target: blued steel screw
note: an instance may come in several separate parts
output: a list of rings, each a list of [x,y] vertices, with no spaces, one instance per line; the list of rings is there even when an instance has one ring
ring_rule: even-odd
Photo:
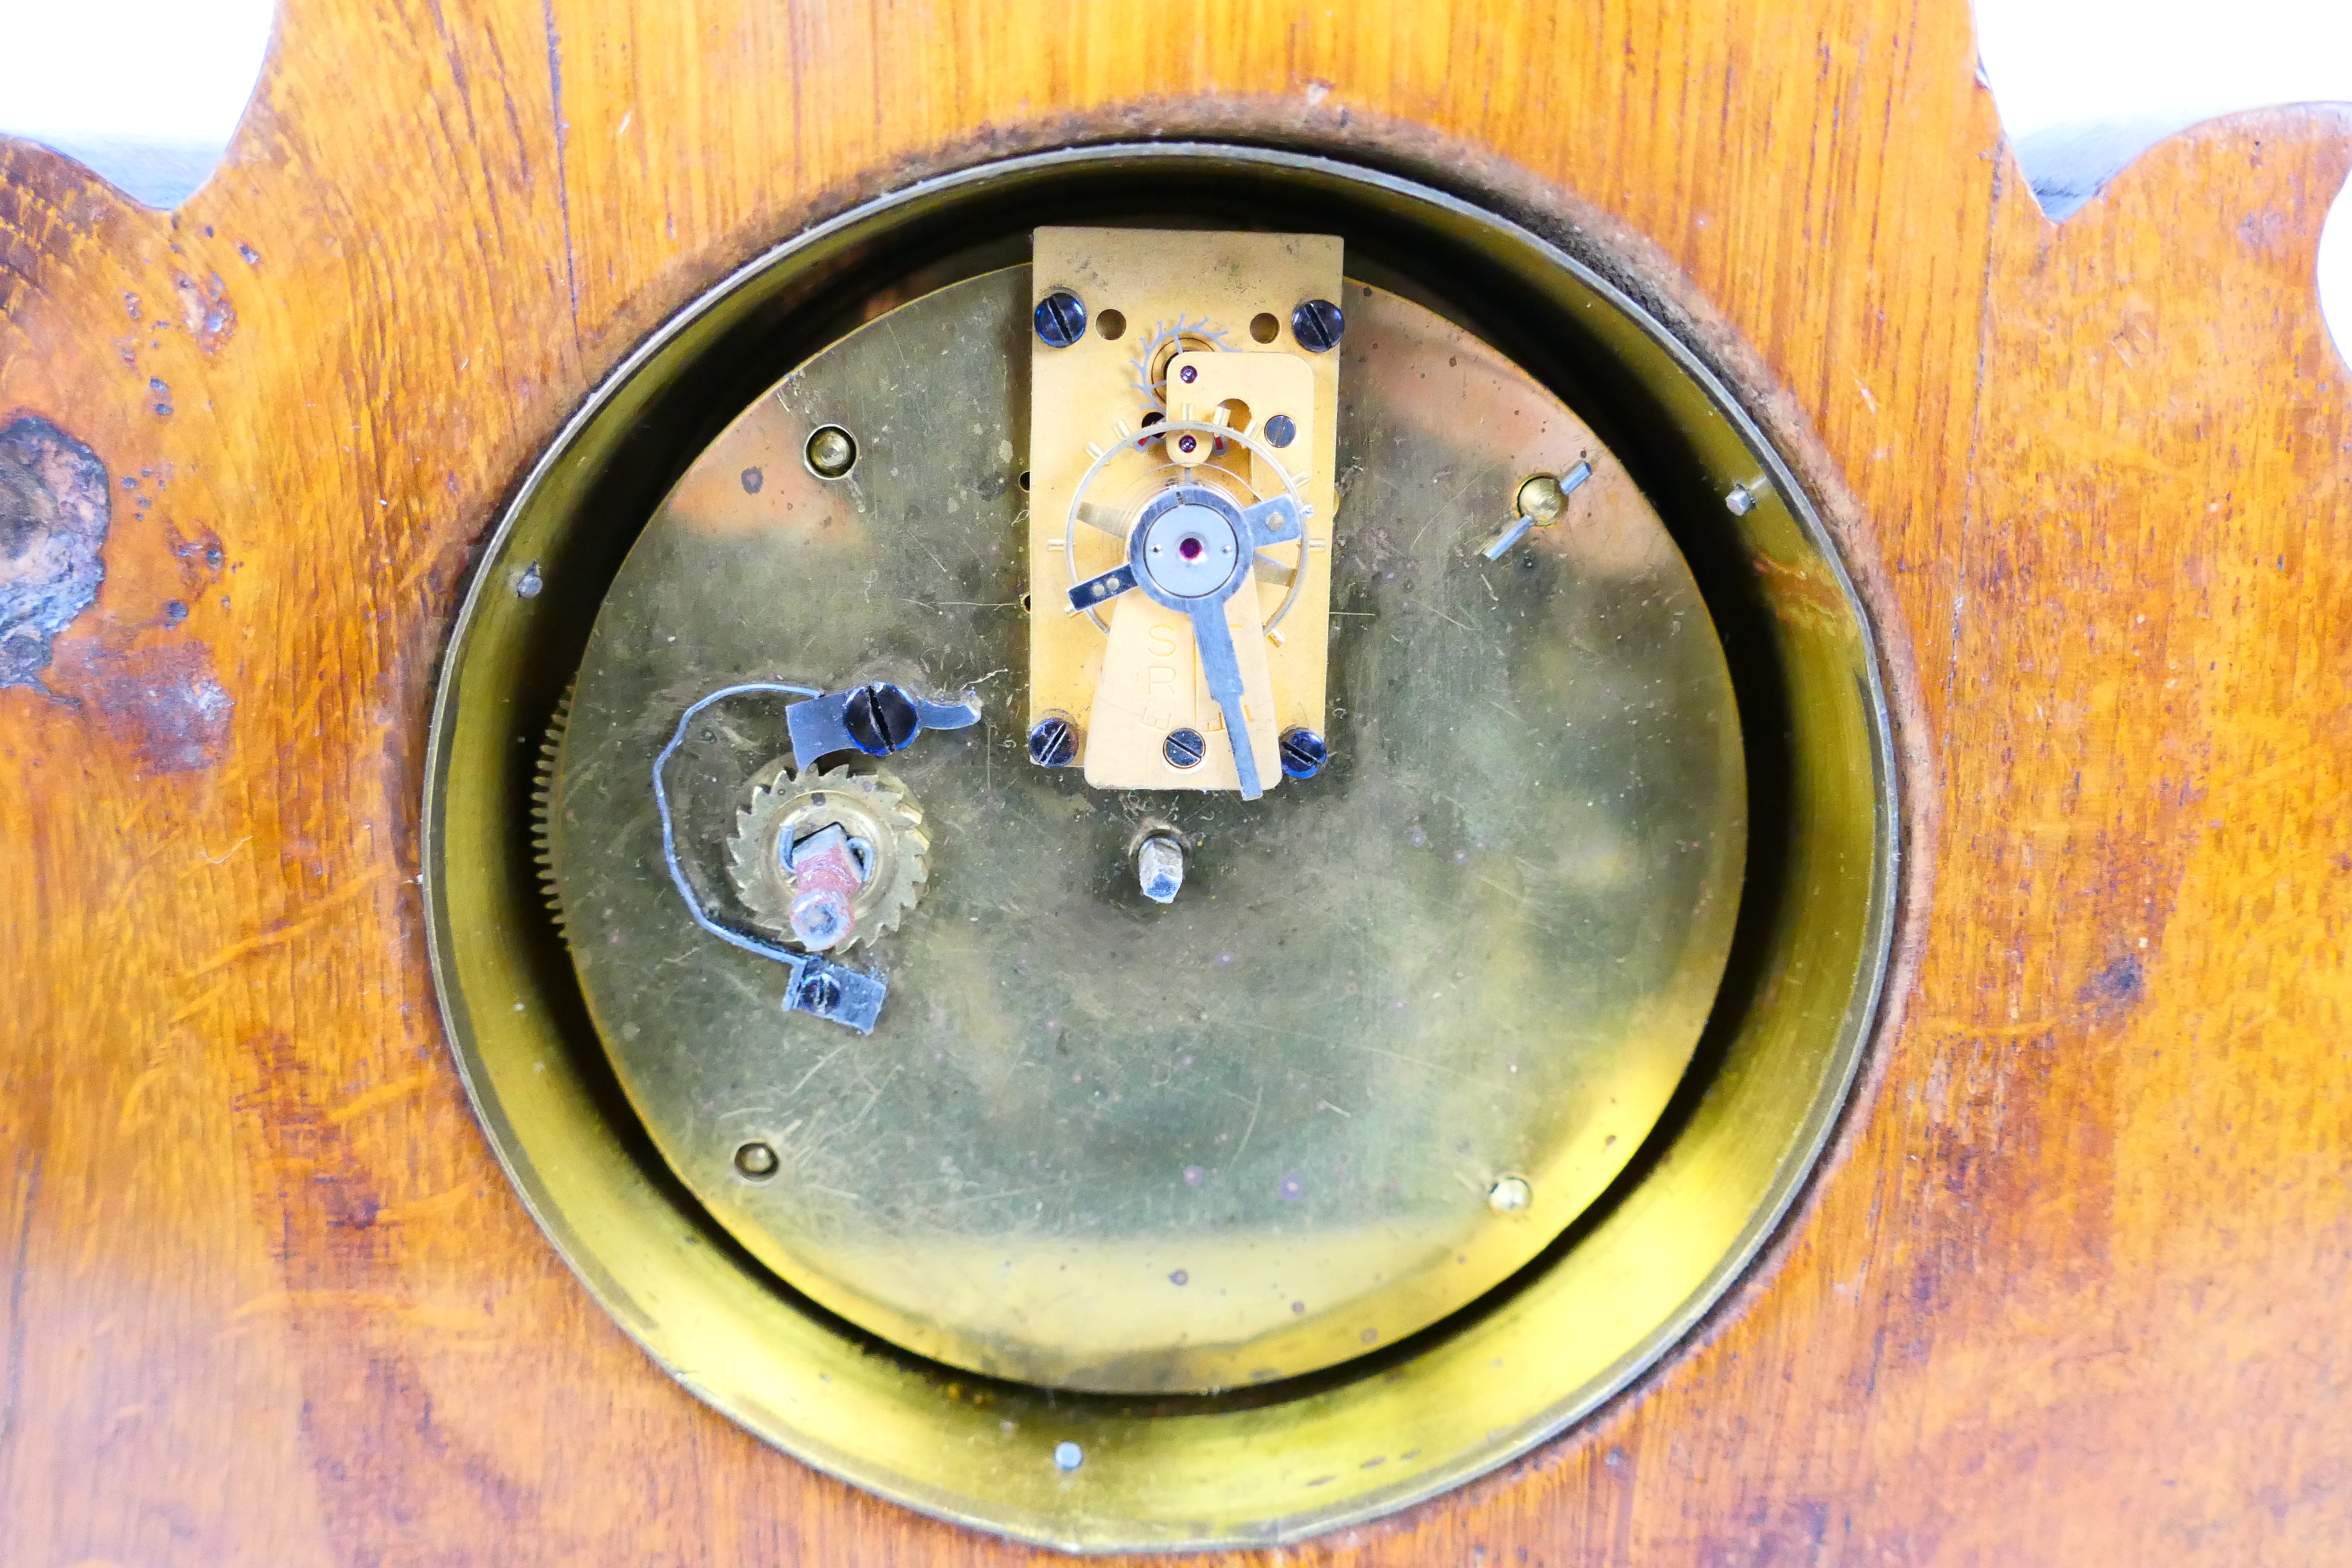
[[[1040,339],[1051,348],[1066,348],[1084,336],[1087,324],[1087,312],[1083,301],[1076,295],[1066,290],[1056,290],[1039,302],[1034,311],[1034,328]]]
[[[1297,437],[1296,422],[1287,415],[1277,414],[1267,420],[1263,433],[1270,445],[1277,448],[1287,447]]]
[[[878,756],[896,752],[909,743],[919,731],[919,716],[911,697],[895,684],[876,682],[853,692],[843,712],[843,725],[863,753]]]
[[[1187,769],[1200,764],[1205,753],[1205,740],[1199,731],[1187,728],[1170,732],[1163,744],[1163,755],[1170,765],[1181,769]]]
[[[1027,742],[1029,757],[1034,763],[1045,767],[1064,767],[1071,765],[1076,757],[1078,737],[1075,728],[1068,720],[1058,717],[1048,717],[1038,721],[1030,731]]]
[[[1301,302],[1292,312],[1291,322],[1294,337],[1301,346],[1315,353],[1328,352],[1336,346],[1341,337],[1344,322],[1342,311],[1338,305],[1327,300],[1313,299]]]
[[[837,1005],[842,998],[840,983],[830,974],[819,973],[809,975],[802,984],[797,994],[798,1005],[803,1010],[822,1016],[828,1013]]]
[[[1321,771],[1328,758],[1328,750],[1324,739],[1317,732],[1306,727],[1294,727],[1280,735],[1278,746],[1283,771],[1288,776],[1300,779],[1313,778]]]

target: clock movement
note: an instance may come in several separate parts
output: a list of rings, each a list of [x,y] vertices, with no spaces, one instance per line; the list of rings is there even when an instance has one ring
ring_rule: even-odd
[[[1158,143],[1018,160],[870,206],[729,279],[613,384],[550,455],[485,556],[445,675],[426,832],[442,995],[487,1124],[556,1238],[617,1296],[684,1288],[655,1261],[684,1246],[755,1357],[670,1318],[643,1331],[653,1352],[756,1431],[888,1495],[1038,1539],[1127,1547],[1277,1537],[1398,1506],[1500,1461],[1608,1394],[1723,1289],[1800,1182],[1851,1076],[1885,956],[1896,814],[1868,632],[1792,471],[1700,359],[1589,263],[1431,189],[1335,162],[1214,145]],[[656,1230],[566,1224],[584,1139],[640,1150],[632,1181],[672,1211]],[[547,1100],[553,1060],[604,1095]],[[1367,1423],[1345,1412],[1402,1399],[1425,1414]],[[698,376],[752,388],[713,409]],[[827,252],[891,257],[828,277]],[[1234,1442],[1265,1453],[1239,1481]]]

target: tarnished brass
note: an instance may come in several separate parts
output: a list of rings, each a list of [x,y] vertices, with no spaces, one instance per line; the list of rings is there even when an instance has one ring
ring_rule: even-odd
[[[425,806],[425,880],[435,966],[457,1058],[488,1136],[540,1222],[604,1306],[691,1389],[755,1431],[856,1484],[944,1517],[1081,1551],[1276,1543],[1413,1502],[1524,1452],[1625,1386],[1717,1300],[1783,1215],[1827,1136],[1869,1030],[1888,941],[1897,837],[1886,718],[1866,622],[1798,479],[1706,365],[1591,267],[1503,219],[1391,176],[1263,149],[1161,144],[1099,147],[1009,161],[912,188],[799,237],[715,290],[634,357],[556,443],[485,549],[443,671]],[[587,1014],[568,948],[541,908],[528,829],[532,757],[631,540],[728,410],[877,309],[984,269],[1047,215],[1101,209],[1123,192],[1150,193],[1150,226],[1202,218],[1342,235],[1349,256],[1470,315],[1597,424],[1683,543],[1729,647],[1755,812],[1731,963],[1688,1076],[1623,1177],[1517,1275],[1418,1335],[1318,1373],[1216,1395],[1097,1395],[977,1376],[898,1349],[824,1311],[731,1244],[650,1145]],[[935,836],[930,891],[879,952],[899,977],[918,930],[988,924],[959,899],[965,812],[906,767]],[[987,730],[924,736],[908,760],[971,766],[985,789],[1034,771],[1007,750],[999,676]],[[893,654],[803,644],[726,673],[751,676]],[[895,435],[854,426],[860,454],[839,490],[885,472]],[[1521,1176],[1542,1205],[1543,1173],[1504,1169],[1475,1197],[1503,1225]],[[751,1175],[765,1164],[750,1131],[697,1156]],[[1349,727],[1376,709],[1334,690],[1335,772],[1349,766]],[[1218,822],[1173,913],[1209,886],[1229,825]],[[796,441],[761,457],[765,477],[809,474]],[[1589,495],[1580,491],[1538,550],[1566,548]],[[689,810],[722,836],[737,803],[705,795]],[[1763,472],[1772,484],[1739,516],[1720,498]],[[646,690],[672,720],[698,689]],[[853,608],[870,590],[861,569],[834,585]],[[535,565],[544,591],[523,599],[507,584]],[[1106,856],[1102,879],[1132,889],[1132,868]],[[940,251],[948,235],[982,247],[961,263]],[[1101,975],[1114,965],[1097,952],[1068,961]],[[1281,889],[1329,905],[1346,891]]]
[[[1707,610],[1656,514],[1580,419],[1493,350],[1413,302],[1349,285],[1331,622],[1332,762],[1318,778],[1257,801],[1171,792],[1111,795],[1026,762],[1021,503],[1013,413],[1026,398],[1027,269],[1015,268],[943,289],[859,329],[785,378],[711,446],[646,527],[597,619],[560,757],[559,889],[589,1004],[645,1124],[687,1184],[741,1242],[808,1296],[889,1340],[963,1368],[1042,1385],[1145,1392],[1213,1390],[1299,1374],[1407,1337],[1486,1292],[1539,1252],[1622,1168],[1679,1080],[1713,1000],[1735,921],[1745,845],[1744,766],[1731,687]],[[929,737],[890,761],[934,828],[924,904],[871,948],[893,991],[870,1038],[780,1006],[786,972],[698,931],[667,878],[649,807],[648,764],[694,697],[745,679],[838,687],[908,672],[940,689],[985,691],[982,729]],[[748,779],[779,747],[782,702],[742,700],[701,721],[671,773],[687,871],[720,867]],[[1525,471],[1594,464],[1575,519],[1496,564],[1477,556]],[[1164,910],[1140,900],[1124,850],[1146,815],[1170,820],[1193,843],[1182,897]],[[788,466],[754,489],[740,476],[830,421],[868,433],[856,479],[830,486]],[[778,1150],[779,1180],[744,1184],[732,1154],[752,1136]],[[1489,1189],[1516,1172],[1530,1194],[1518,1208],[1491,1206]]]
[[[1550,474],[1538,474],[1526,479],[1517,489],[1515,500],[1515,510],[1519,514],[1532,519],[1539,525],[1547,526],[1558,521],[1567,510],[1569,499],[1559,478]]]
[[[794,936],[789,913],[794,889],[793,875],[783,865],[782,849],[808,832],[836,825],[866,847],[866,881],[850,903],[856,927],[842,951],[892,931],[917,902],[927,871],[925,855],[929,843],[919,808],[897,777],[883,769],[824,769],[794,775],[786,761],[775,761],[754,775],[727,851],[727,865],[738,897],[753,927],[790,942]]]

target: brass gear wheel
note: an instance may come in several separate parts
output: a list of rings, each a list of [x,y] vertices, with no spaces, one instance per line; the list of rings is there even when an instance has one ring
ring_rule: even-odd
[[[894,929],[917,901],[927,875],[929,840],[920,809],[899,779],[886,771],[853,773],[845,768],[793,775],[788,760],[779,760],[756,774],[728,850],[730,874],[743,906],[758,929],[799,946],[789,920],[795,881],[783,863],[783,851],[793,843],[833,824],[842,825],[859,854],[866,879],[851,901],[856,930],[835,952],[842,952]]]
[[[1231,352],[1225,331],[1213,325],[1206,316],[1194,322],[1180,315],[1173,327],[1161,321],[1139,344],[1129,359],[1133,376],[1130,384],[1150,409],[1165,416],[1171,412],[1165,387],[1168,362],[1176,353],[1187,350]]]
[[[532,842],[543,899],[559,933],[567,930],[560,892],[556,854],[556,826],[562,810],[560,765],[562,746],[576,689],[576,679],[563,692],[541,748],[532,793]]]

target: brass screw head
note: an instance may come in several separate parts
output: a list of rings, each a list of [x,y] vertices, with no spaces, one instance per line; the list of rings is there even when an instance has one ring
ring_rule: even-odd
[[[1515,504],[1519,514],[1531,518],[1539,525],[1549,525],[1557,521],[1566,510],[1569,499],[1558,478],[1548,474],[1538,474],[1525,480],[1517,490]]]
[[[817,430],[811,436],[805,449],[805,460],[812,472],[821,479],[830,480],[844,478],[854,465],[856,458],[856,444],[846,431],[836,426],[827,426]]]

